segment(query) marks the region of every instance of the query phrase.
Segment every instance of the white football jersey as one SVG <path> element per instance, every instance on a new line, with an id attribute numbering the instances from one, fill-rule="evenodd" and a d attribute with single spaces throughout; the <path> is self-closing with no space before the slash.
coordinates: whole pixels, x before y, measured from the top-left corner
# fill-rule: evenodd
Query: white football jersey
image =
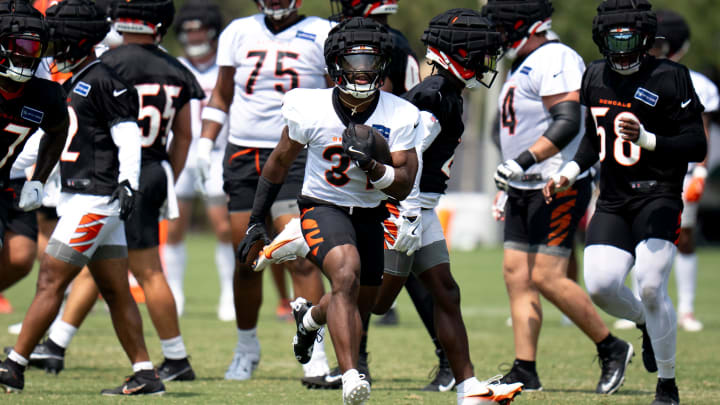
<path id="1" fill-rule="evenodd" d="M 194 99 L 190 100 L 191 118 L 192 142 L 189 149 L 185 167 L 195 167 L 196 153 L 196 140 L 201 136 L 202 122 L 201 114 L 203 109 L 208 103 L 216 83 L 219 70 L 218 64 L 214 63 L 201 72 L 184 57 L 178 57 L 178 60 L 186 66 L 193 74 L 201 86 L 205 94 L 205 98 L 202 100 Z M 228 133 L 228 125 L 226 124 L 222 129 L 215 141 L 213 151 L 224 151 L 227 143 Z"/>
<path id="2" fill-rule="evenodd" d="M 293 88 L 327 88 L 324 54 L 323 53 L 324 43 L 331 26 L 329 21 L 316 17 L 307 17 L 277 34 L 268 30 L 263 13 L 234 20 L 220 35 L 217 62 L 219 66 L 230 66 L 236 68 L 234 96 L 229 113 L 230 132 L 229 141 L 236 145 L 259 148 L 274 148 L 279 140 L 284 123 L 280 110 L 283 96 Z"/>
<path id="3" fill-rule="evenodd" d="M 569 47 L 561 43 L 551 42 L 540 47 L 526 57 L 514 71 L 510 72 L 503 86 L 499 100 L 500 126 L 500 141 L 503 160 L 513 159 L 534 144 L 545 133 L 552 121 L 552 117 L 543 105 L 542 97 L 575 91 L 580 89 L 585 66 L 584 62 L 579 54 Z M 541 189 L 547 179 L 558 171 L 565 162 L 572 159 L 579 146 L 584 129 L 584 119 L 581 120 L 579 135 L 557 154 L 531 167 L 526 171 L 526 175 L 539 174 L 543 180 L 533 181 L 510 181 L 511 186 L 520 189 Z M 581 114 L 584 118 L 584 106 Z"/>
<path id="4" fill-rule="evenodd" d="M 382 192 L 371 187 L 365 173 L 353 163 L 343 154 L 342 143 L 342 134 L 346 127 L 338 116 L 333 106 L 332 99 L 333 89 L 296 89 L 287 93 L 283 101 L 282 114 L 289 129 L 289 137 L 296 142 L 307 145 L 308 153 L 302 190 L 302 195 L 323 200 L 339 206 L 374 207 L 388 197 Z M 414 149 L 417 139 L 422 136 L 422 128 L 419 124 L 420 115 L 417 108 L 405 100 L 386 92 L 380 92 L 380 98 L 374 111 L 364 124 L 373 127 L 386 137 L 390 152 Z"/>
<path id="5" fill-rule="evenodd" d="M 700 73 L 690 70 L 691 80 L 700 101 L 705 108 L 704 113 L 711 113 L 720 109 L 720 97 L 717 86 L 708 78 Z"/>

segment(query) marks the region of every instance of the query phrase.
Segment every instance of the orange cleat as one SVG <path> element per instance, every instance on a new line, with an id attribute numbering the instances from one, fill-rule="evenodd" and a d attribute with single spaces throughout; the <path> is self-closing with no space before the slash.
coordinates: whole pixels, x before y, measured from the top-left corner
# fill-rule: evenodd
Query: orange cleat
<path id="1" fill-rule="evenodd" d="M 9 314 L 13 312 L 13 309 L 11 304 L 7 298 L 5 298 L 1 293 L 0 296 L 0 314 Z"/>

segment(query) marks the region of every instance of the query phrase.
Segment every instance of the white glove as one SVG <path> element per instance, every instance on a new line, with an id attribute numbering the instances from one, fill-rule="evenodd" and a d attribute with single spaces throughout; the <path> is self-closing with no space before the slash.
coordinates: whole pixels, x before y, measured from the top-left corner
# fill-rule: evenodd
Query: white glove
<path id="1" fill-rule="evenodd" d="M 208 138 L 201 137 L 197 140 L 196 157 L 196 165 L 198 173 L 198 182 L 197 186 L 201 190 L 203 194 L 206 194 L 205 185 L 206 181 L 210 178 L 211 162 L 211 152 L 213 148 L 214 142 Z"/>
<path id="2" fill-rule="evenodd" d="M 510 181 L 519 179 L 524 173 L 523 168 L 514 160 L 507 160 L 499 165 L 496 170 L 494 177 L 495 182 L 498 189 L 507 191 Z"/>
<path id="3" fill-rule="evenodd" d="M 18 206 L 25 211 L 31 211 L 41 207 L 44 194 L 43 191 L 43 182 L 34 180 L 24 182 L 19 201 Z"/>
<path id="4" fill-rule="evenodd" d="M 551 178 L 555 184 L 555 193 L 561 192 L 566 190 L 570 188 L 576 181 L 577 177 L 580 173 L 580 168 L 578 164 L 574 161 L 570 161 L 557 173 L 552 176 Z M 568 180 L 568 184 L 562 187 L 560 186 L 561 178 L 564 177 Z"/>
<path id="5" fill-rule="evenodd" d="M 401 215 L 397 220 L 396 223 L 398 229 L 397 236 L 393 249 L 399 252 L 404 252 L 409 256 L 410 256 L 421 247 L 422 223 L 421 215 L 418 215 L 412 222 L 410 218 Z"/>
<path id="6" fill-rule="evenodd" d="M 493 218 L 497 221 L 504 221 L 505 217 L 505 208 L 508 198 L 508 194 L 504 191 L 498 191 L 492 206 L 492 210 Z"/>

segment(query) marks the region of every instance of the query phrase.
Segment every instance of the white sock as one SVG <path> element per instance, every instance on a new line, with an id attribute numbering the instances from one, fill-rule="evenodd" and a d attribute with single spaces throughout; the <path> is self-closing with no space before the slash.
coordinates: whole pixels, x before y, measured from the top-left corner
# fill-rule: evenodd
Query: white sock
<path id="1" fill-rule="evenodd" d="M 53 324 L 49 334 L 49 337 L 54 343 L 63 348 L 67 348 L 77 331 L 77 328 L 70 324 L 66 322 L 61 320 L 56 320 Z"/>
<path id="2" fill-rule="evenodd" d="M 477 378 L 473 376 L 465 380 L 456 386 L 457 394 L 459 396 L 463 396 L 467 392 L 471 392 L 482 384 Z"/>
<path id="3" fill-rule="evenodd" d="M 675 258 L 675 270 L 678 298 L 678 314 L 694 313 L 694 304 L 697 276 L 697 256 L 695 253 L 687 254 L 678 253 Z"/>
<path id="4" fill-rule="evenodd" d="M 318 330 L 318 334 L 316 339 L 314 343 L 313 353 L 313 357 L 314 357 L 316 353 L 325 355 L 325 347 L 324 343 L 325 333 L 325 328 L 321 328 Z"/>
<path id="5" fill-rule="evenodd" d="M 233 278 L 235 263 L 235 256 L 232 244 L 228 243 L 220 242 L 216 245 L 215 252 L 215 261 L 218 272 L 220 284 L 221 298 L 221 303 L 223 297 L 233 297 Z"/>
<path id="6" fill-rule="evenodd" d="M 173 360 L 178 360 L 186 358 L 187 356 L 186 348 L 184 344 L 182 336 L 178 334 L 178 336 L 170 339 L 162 340 L 161 338 L 161 345 L 163 354 L 165 358 Z"/>
<path id="7" fill-rule="evenodd" d="M 238 341 L 237 346 L 239 349 L 243 349 L 257 345 L 258 340 L 257 339 L 257 328 L 248 329 L 246 330 L 237 328 L 238 336 Z"/>
<path id="8" fill-rule="evenodd" d="M 134 373 L 145 370 L 153 370 L 154 368 L 153 364 L 149 361 L 144 361 L 146 362 L 139 362 L 135 363 L 132 365 L 133 371 Z"/>
<path id="9" fill-rule="evenodd" d="M 317 330 L 322 326 L 318 324 L 312 317 L 312 306 L 311 309 L 306 312 L 303 318 L 303 319 L 302 323 L 306 330 L 311 331 Z"/>
<path id="10" fill-rule="evenodd" d="M 8 359 L 13 361 L 18 364 L 24 367 L 27 367 L 29 362 L 26 358 L 16 352 L 16 351 L 12 350 L 8 356 Z"/>
<path id="11" fill-rule="evenodd" d="M 184 304 L 185 300 L 183 288 L 187 257 L 186 252 L 186 247 L 184 241 L 176 244 L 164 244 L 162 247 L 163 250 L 162 254 L 167 281 L 175 300 L 178 316 L 182 315 L 184 311 Z"/>

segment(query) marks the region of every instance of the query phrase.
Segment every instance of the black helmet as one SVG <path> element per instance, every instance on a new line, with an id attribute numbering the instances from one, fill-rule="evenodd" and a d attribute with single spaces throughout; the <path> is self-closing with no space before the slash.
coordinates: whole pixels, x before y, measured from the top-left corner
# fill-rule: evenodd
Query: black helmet
<path id="1" fill-rule="evenodd" d="M 22 0 L 0 0 L 0 76 L 16 82 L 25 82 L 33 77 L 47 46 L 48 39 L 46 25 L 43 15 L 26 1 Z"/>
<path id="2" fill-rule="evenodd" d="M 119 32 L 156 35 L 164 36 L 172 24 L 175 12 L 173 0 L 118 0 L 111 1 L 108 14 L 114 23 L 115 29 Z"/>
<path id="3" fill-rule="evenodd" d="M 210 54 L 214 49 L 214 43 L 218 38 L 223 25 L 221 11 L 217 4 L 208 0 L 189 0 L 180 9 L 176 18 L 175 25 L 175 29 L 179 42 L 183 45 L 186 55 L 191 58 L 203 57 Z M 203 36 L 196 32 L 193 35 L 192 31 L 205 30 L 207 35 Z"/>
<path id="4" fill-rule="evenodd" d="M 398 0 L 330 0 L 330 4 L 332 12 L 330 19 L 336 21 L 340 21 L 348 18 L 357 17 L 368 17 L 372 15 L 391 14 L 395 14 L 398 9 Z"/>
<path id="5" fill-rule="evenodd" d="M 296 11 L 302 5 L 302 0 L 292 0 L 287 8 L 278 9 L 274 9 L 265 5 L 265 0 L 254 0 L 265 15 L 275 20 L 281 20 Z"/>
<path id="6" fill-rule="evenodd" d="M 427 58 L 448 71 L 465 83 L 466 87 L 476 87 L 478 83 L 490 88 L 497 74 L 495 69 L 497 60 L 502 48 L 502 38 L 500 33 L 496 31 L 492 23 L 475 10 L 458 8 L 449 10 L 433 18 L 430 22 L 421 39 L 428 47 Z"/>
<path id="7" fill-rule="evenodd" d="M 657 19 L 648 0 L 604 0 L 597 9 L 598 14 L 593 21 L 593 39 L 600 51 L 606 58 L 611 68 L 622 74 L 631 74 L 638 70 L 647 52 L 651 47 L 654 41 L 657 29 Z"/>
<path id="8" fill-rule="evenodd" d="M 550 30 L 551 26 L 551 17 L 554 10 L 550 0 L 488 0 L 487 4 L 482 8 L 482 15 L 492 21 L 504 37 L 504 48 L 518 50 L 524 45 L 528 37 L 534 34 L 544 32 Z"/>
<path id="9" fill-rule="evenodd" d="M 93 52 L 93 47 L 104 39 L 109 29 L 110 25 L 105 13 L 91 0 L 64 0 L 46 10 L 46 20 L 48 27 L 49 39 L 53 46 L 53 56 L 59 72 L 68 72 L 81 63 Z"/>
<path id="10" fill-rule="evenodd" d="M 655 12 L 658 25 L 654 47 L 659 51 L 660 56 L 669 58 L 675 56 L 679 59 L 683 56 L 689 47 L 690 43 L 690 28 L 683 16 L 671 10 L 659 10 Z"/>
<path id="11" fill-rule="evenodd" d="M 386 75 L 393 47 L 392 37 L 387 28 L 383 25 L 371 19 L 360 17 L 355 17 L 341 22 L 331 29 L 324 46 L 324 53 L 329 75 L 342 91 L 357 98 L 367 98 L 376 92 L 381 86 Z M 369 82 L 363 85 L 355 82 L 355 75 L 368 75 L 365 79 Z"/>

